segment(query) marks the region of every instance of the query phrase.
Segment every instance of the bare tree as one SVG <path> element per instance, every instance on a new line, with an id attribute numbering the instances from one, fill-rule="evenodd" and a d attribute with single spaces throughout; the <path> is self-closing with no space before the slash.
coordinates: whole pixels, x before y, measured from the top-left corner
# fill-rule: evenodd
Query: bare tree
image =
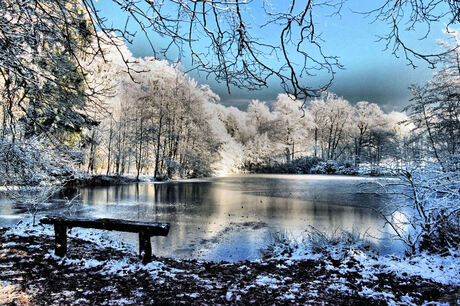
<path id="1" fill-rule="evenodd" d="M 232 86 L 256 89 L 268 87 L 268 80 L 272 77 L 278 78 L 285 91 L 295 97 L 302 98 L 309 97 L 328 87 L 333 78 L 336 68 L 341 67 L 336 57 L 327 55 L 322 49 L 320 33 L 315 22 L 315 15 L 321 10 L 327 9 L 329 14 L 337 14 L 342 6 L 342 1 L 330 0 L 317 3 L 310 1 L 303 2 L 292 0 L 288 5 L 284 4 L 279 8 L 269 2 L 232 0 L 191 1 L 165 0 L 158 1 L 144 0 L 113 0 L 114 4 L 125 13 L 128 25 L 131 21 L 138 25 L 149 42 L 155 57 L 167 57 L 171 54 L 178 54 L 179 58 L 190 55 L 192 60 L 193 69 L 197 69 L 225 83 L 229 91 Z M 125 29 L 114 28 L 108 25 L 109 21 L 102 17 L 92 0 L 83 0 L 83 4 L 91 18 L 92 27 L 107 33 L 114 32 L 128 41 L 132 41 L 134 34 Z M 321 72 L 329 73 L 330 79 L 317 88 L 307 86 L 307 77 L 314 76 Z M 264 11 L 264 20 L 259 24 L 255 23 L 253 14 L 255 10 Z M 165 48 L 153 43 L 152 38 L 157 38 L 152 33 L 158 34 L 165 43 Z M 278 34 L 274 35 L 262 34 L 262 31 Z M 280 64 L 274 66 L 274 59 Z"/>
<path id="2" fill-rule="evenodd" d="M 397 58 L 402 53 L 410 65 L 415 68 L 417 59 L 425 61 L 433 68 L 445 55 L 453 52 L 459 48 L 458 44 L 450 47 L 439 52 L 425 53 L 414 46 L 411 46 L 407 40 L 407 35 L 418 35 L 418 38 L 422 40 L 426 39 L 430 33 L 433 25 L 437 23 L 444 23 L 446 32 L 452 32 L 451 27 L 460 23 L 460 2 L 455 0 L 426 1 L 422 0 L 386 0 L 375 9 L 364 13 L 373 17 L 375 21 L 380 21 L 388 24 L 388 33 L 378 37 L 378 41 L 384 41 L 386 45 L 386 49 L 390 49 Z"/>

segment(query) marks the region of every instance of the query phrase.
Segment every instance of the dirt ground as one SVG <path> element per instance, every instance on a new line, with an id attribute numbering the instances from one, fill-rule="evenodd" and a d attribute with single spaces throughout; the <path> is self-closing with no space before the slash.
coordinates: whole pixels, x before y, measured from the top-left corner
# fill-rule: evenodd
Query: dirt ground
<path id="1" fill-rule="evenodd" d="M 391 301 L 402 304 L 421 304 L 427 301 L 438 301 L 456 304 L 460 297 L 457 288 L 445 286 L 419 278 L 400 278 L 390 274 L 377 274 L 370 278 L 362 278 L 359 272 L 359 262 L 349 260 L 345 263 L 326 258 L 319 260 L 278 260 L 270 259 L 254 262 L 227 263 L 201 262 L 194 260 L 177 260 L 165 258 L 155 258 L 153 263 L 142 267 L 136 255 L 109 248 L 102 248 L 95 244 L 76 238 L 69 238 L 67 258 L 63 259 L 53 256 L 54 237 L 45 235 L 20 236 L 12 234 L 6 235 L 4 230 L 0 230 L 0 304 L 24 305 L 75 304 L 81 305 L 106 304 L 110 305 L 129 304 L 137 305 L 146 304 L 256 304 L 309 304 L 384 305 Z M 338 267 L 345 264 L 350 268 L 344 275 Z"/>

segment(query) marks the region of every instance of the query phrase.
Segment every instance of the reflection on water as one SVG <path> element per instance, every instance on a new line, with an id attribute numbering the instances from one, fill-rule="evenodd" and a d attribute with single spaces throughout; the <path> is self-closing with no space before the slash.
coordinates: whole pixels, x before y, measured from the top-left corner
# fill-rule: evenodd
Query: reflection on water
<path id="1" fill-rule="evenodd" d="M 133 220 L 167 222 L 171 223 L 171 229 L 168 237 L 153 237 L 152 242 L 155 255 L 188 258 L 197 258 L 213 260 L 241 260 L 257 258 L 276 232 L 288 232 L 294 235 L 301 235 L 311 226 L 321 230 L 332 232 L 338 230 L 356 230 L 362 233 L 366 232 L 376 238 L 380 238 L 386 235 L 382 230 L 383 223 L 374 209 L 380 208 L 396 198 L 374 194 L 377 187 L 371 184 L 364 184 L 372 179 L 352 177 L 307 175 L 246 175 L 210 179 L 156 184 L 146 183 L 108 187 L 86 188 L 78 190 L 80 195 L 75 204 L 69 208 L 60 203 L 50 204 L 45 213 L 50 211 L 85 216 L 122 218 Z M 0 213 L 0 225 L 6 222 L 3 216 L 21 213 L 21 210 L 13 213 L 15 208 L 4 204 Z M 137 236 L 132 234 L 112 234 L 116 238 L 132 243 L 134 248 L 137 243 Z M 62 197 L 73 198 L 72 191 Z"/>

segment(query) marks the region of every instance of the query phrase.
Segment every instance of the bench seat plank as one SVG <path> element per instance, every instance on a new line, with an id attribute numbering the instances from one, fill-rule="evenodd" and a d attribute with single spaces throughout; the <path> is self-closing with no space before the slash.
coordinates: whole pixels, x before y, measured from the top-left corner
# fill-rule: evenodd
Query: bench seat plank
<path id="1" fill-rule="evenodd" d="M 125 220 L 106 218 L 77 217 L 69 216 L 54 216 L 52 217 L 45 217 L 39 220 L 43 224 L 62 224 L 69 228 L 75 227 L 90 228 L 114 231 L 133 232 L 137 233 L 141 231 L 150 236 L 167 236 L 169 232 L 169 224 L 165 223 L 140 222 L 136 221 Z"/>

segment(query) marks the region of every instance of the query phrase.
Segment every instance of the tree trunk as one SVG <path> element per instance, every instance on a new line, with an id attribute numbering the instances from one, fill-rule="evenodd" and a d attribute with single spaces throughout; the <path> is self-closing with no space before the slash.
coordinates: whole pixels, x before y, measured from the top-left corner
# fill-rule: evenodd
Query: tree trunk
<path id="1" fill-rule="evenodd" d="M 315 127 L 314 136 L 314 156 L 317 157 L 318 140 L 318 129 L 319 128 Z"/>
<path id="2" fill-rule="evenodd" d="M 95 128 L 93 128 L 91 139 L 90 150 L 88 165 L 88 173 L 94 173 L 95 155 Z"/>
<path id="3" fill-rule="evenodd" d="M 155 162 L 154 177 L 155 179 L 158 177 L 159 169 L 159 159 L 161 143 L 162 124 L 163 116 L 163 112 L 161 107 L 160 109 L 160 114 L 158 128 L 156 140 L 156 147 Z"/>
<path id="4" fill-rule="evenodd" d="M 290 161 L 291 156 L 290 151 L 288 147 L 285 148 L 286 162 L 289 163 Z"/>
<path id="5" fill-rule="evenodd" d="M 139 177 L 142 166 L 142 155 L 143 137 L 143 118 L 141 114 L 140 122 L 140 126 L 139 137 L 138 142 L 139 140 L 138 150 L 138 154 L 136 158 L 136 172 L 137 170 L 136 180 L 139 180 Z"/>
<path id="6" fill-rule="evenodd" d="M 107 168 L 106 176 L 107 175 L 108 176 L 110 172 L 111 154 L 111 146 L 113 134 L 113 128 L 112 119 L 111 117 L 110 122 L 109 136 L 108 151 Z"/>

